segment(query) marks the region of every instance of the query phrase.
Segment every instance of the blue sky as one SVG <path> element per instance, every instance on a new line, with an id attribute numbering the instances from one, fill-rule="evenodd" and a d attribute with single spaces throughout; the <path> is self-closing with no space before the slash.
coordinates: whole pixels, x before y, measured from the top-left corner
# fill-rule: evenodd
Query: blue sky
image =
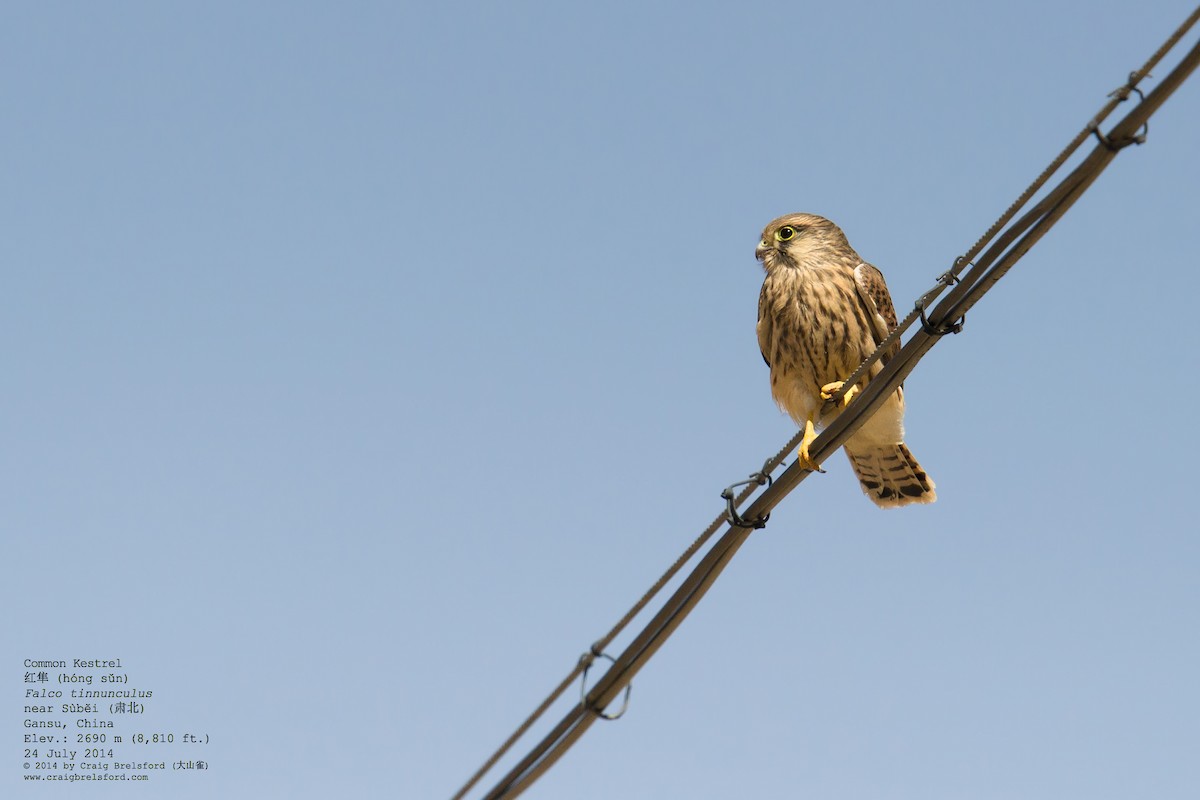
<path id="1" fill-rule="evenodd" d="M 156 692 L 144 726 L 209 734 L 207 774 L 163 774 L 138 790 L 142 797 L 448 797 L 720 510 L 719 490 L 752 471 L 795 432 L 771 401 L 753 330 L 761 271 L 751 252 L 766 221 L 793 210 L 828 215 L 886 276 L 901 311 L 966 249 L 1190 11 L 1189 3 L 1019 1 L 1005 4 L 539 3 L 47 3 L 8 5 L 0 30 L 3 257 L 0 493 L 11 742 L 0 781 L 18 788 L 23 658 L 121 657 L 134 683 Z M 1195 536 L 1195 325 L 1200 79 L 1192 78 L 1152 120 L 1148 145 L 1125 151 L 1070 213 L 907 380 L 909 446 L 939 485 L 936 505 L 885 513 L 866 501 L 840 454 L 790 496 L 636 681 L 628 715 L 594 727 L 527 797 L 1184 798 L 1198 784 L 1200 547 Z M 128 787 L 57 787 L 64 796 L 127 796 Z"/>

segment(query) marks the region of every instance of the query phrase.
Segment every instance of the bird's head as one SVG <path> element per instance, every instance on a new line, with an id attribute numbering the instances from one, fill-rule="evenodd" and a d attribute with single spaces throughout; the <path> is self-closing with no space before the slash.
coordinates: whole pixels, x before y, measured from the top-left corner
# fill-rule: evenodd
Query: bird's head
<path id="1" fill-rule="evenodd" d="M 795 268 L 806 263 L 814 266 L 825 263 L 844 252 L 854 253 L 839 226 L 818 215 L 799 213 L 784 216 L 776 219 L 766 226 L 754 253 L 769 274 L 779 268 Z"/>

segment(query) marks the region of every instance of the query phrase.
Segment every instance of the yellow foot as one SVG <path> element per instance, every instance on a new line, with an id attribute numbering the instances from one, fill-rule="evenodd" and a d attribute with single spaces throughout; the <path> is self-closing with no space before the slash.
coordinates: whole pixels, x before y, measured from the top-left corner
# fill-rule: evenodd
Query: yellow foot
<path id="1" fill-rule="evenodd" d="M 844 384 L 844 381 L 836 381 L 827 384 L 821 388 L 821 397 L 826 401 L 832 400 L 833 395 L 841 389 Z M 857 385 L 851 387 L 843 396 L 841 402 L 843 407 L 849 404 L 855 394 L 860 390 Z"/>
<path id="2" fill-rule="evenodd" d="M 818 463 L 813 460 L 809 452 L 809 448 L 811 444 L 817 437 L 814 425 L 811 419 L 806 421 L 803 438 L 798 453 L 798 460 L 802 469 L 821 473 L 825 472 Z"/>

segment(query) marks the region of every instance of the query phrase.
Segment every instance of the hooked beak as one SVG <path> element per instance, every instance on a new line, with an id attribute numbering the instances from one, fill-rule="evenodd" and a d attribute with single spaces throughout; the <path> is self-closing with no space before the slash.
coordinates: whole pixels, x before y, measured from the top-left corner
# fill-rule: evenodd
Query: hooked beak
<path id="1" fill-rule="evenodd" d="M 763 261 L 766 253 L 769 249 L 769 247 L 765 240 L 760 240 L 755 250 L 755 256 L 758 261 Z"/>

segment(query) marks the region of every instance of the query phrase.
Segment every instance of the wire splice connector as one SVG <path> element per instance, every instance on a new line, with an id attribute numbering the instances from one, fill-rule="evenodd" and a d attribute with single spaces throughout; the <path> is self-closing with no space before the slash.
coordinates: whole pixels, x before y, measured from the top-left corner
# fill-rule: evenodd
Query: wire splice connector
<path id="1" fill-rule="evenodd" d="M 922 328 L 927 335 L 934 336 L 943 336 L 947 334 L 957 334 L 962 331 L 965 323 L 965 314 L 954 323 L 935 326 L 930 323 L 926 315 L 926 305 L 932 297 L 939 293 L 942 287 L 952 286 L 960 282 L 957 272 L 967 266 L 975 266 L 969 261 L 965 261 L 961 256 L 955 259 L 954 267 L 941 275 L 937 278 L 938 286 L 921 296 L 915 304 L 915 308 L 918 312 Z"/>
<path id="2" fill-rule="evenodd" d="M 760 516 L 753 520 L 745 520 L 738 513 L 734 505 L 735 497 L 734 489 L 738 487 L 753 484 L 770 486 L 773 480 L 766 470 L 768 464 L 764 464 L 764 469 L 751 474 L 748 480 L 736 482 L 727 487 L 721 492 L 720 497 L 727 502 L 727 514 L 731 525 L 742 528 L 757 529 L 765 528 L 766 524 L 770 517 L 769 513 Z"/>
<path id="3" fill-rule="evenodd" d="M 629 705 L 632 683 L 627 684 L 625 688 L 621 707 L 616 713 L 610 714 L 603 709 L 599 709 L 588 702 L 587 675 L 596 658 L 604 658 L 615 665 L 615 659 L 599 649 L 598 643 L 591 646 L 590 651 L 582 655 L 579 662 L 582 666 L 581 685 L 581 706 L 600 719 L 611 721 L 618 719 L 627 711 Z"/>
<path id="4" fill-rule="evenodd" d="M 1132 144 L 1141 145 L 1147 141 L 1148 133 L 1148 120 L 1144 122 L 1140 132 L 1120 142 L 1115 142 L 1099 130 L 1099 119 L 1095 118 L 1089 123 L 1088 128 L 1102 145 L 1112 151 L 1118 151 Z M 1141 102 L 1146 98 L 1143 92 L 1133 83 L 1138 74 L 1132 72 L 1129 77 L 1129 82 L 1109 93 L 1108 97 L 1115 98 L 1119 101 L 1127 100 L 1131 92 L 1137 93 Z M 1147 74 L 1141 77 L 1151 77 Z"/>

